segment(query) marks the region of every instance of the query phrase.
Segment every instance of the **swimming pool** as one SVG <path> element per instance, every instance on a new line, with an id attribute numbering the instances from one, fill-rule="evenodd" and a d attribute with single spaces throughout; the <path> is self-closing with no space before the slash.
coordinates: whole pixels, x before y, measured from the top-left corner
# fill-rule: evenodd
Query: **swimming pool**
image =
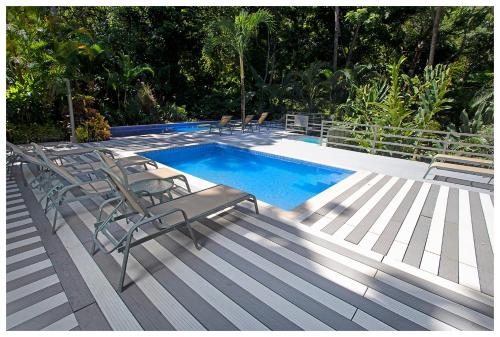
<path id="1" fill-rule="evenodd" d="M 140 153 L 141 155 L 194 176 L 216 183 L 223 184 L 254 194 L 259 200 L 286 210 L 290 210 L 352 174 L 352 171 L 337 168 L 241 148 L 232 146 L 211 143 L 206 144 Z"/>
<path id="2" fill-rule="evenodd" d="M 294 139 L 297 140 L 310 143 L 316 144 L 320 144 L 320 138 L 316 137 L 308 136 L 301 136 Z"/>
<path id="3" fill-rule="evenodd" d="M 210 126 L 206 126 L 206 124 L 197 124 L 193 125 L 177 125 L 167 126 L 164 131 L 165 132 L 191 132 L 208 130 Z"/>
<path id="4" fill-rule="evenodd" d="M 113 137 L 121 137 L 134 135 L 151 134 L 157 134 L 167 132 L 190 132 L 208 130 L 209 127 L 204 125 L 216 123 L 216 121 L 205 121 L 201 122 L 172 123 L 164 124 L 135 125 L 131 126 L 118 126 L 110 128 L 112 138 Z"/>

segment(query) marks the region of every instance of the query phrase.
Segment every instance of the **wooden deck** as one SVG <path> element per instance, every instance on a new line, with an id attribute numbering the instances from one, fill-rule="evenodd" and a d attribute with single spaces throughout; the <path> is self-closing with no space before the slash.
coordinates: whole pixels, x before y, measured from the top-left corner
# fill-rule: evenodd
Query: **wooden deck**
<path id="1" fill-rule="evenodd" d="M 32 174 L 28 166 L 21 172 L 16 166 L 7 186 L 7 328 L 26 330 L 52 329 L 149 330 L 493 330 L 493 200 L 490 195 L 378 174 L 358 172 L 353 179 L 357 181 L 337 190 L 335 196 L 295 221 L 254 214 L 245 207 L 231 209 L 192 225 L 204 248 L 198 252 L 185 232 L 176 231 L 132 249 L 126 281 L 127 287 L 123 293 L 116 293 L 121 253 L 89 255 L 91 235 L 99 201 L 74 202 L 68 205 L 58 220 L 59 227 L 56 236 L 50 233 L 51 212 L 45 217 L 40 205 L 40 194 L 23 185 L 24 178 Z M 116 232 L 123 232 L 127 225 L 124 221 L 116 226 Z M 145 228 L 137 233 L 138 239 L 151 229 Z"/>

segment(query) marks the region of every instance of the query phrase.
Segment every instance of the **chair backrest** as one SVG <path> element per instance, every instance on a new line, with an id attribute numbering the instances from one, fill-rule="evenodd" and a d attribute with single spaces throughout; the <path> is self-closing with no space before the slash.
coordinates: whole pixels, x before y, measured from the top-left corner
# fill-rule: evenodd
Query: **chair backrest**
<path id="1" fill-rule="evenodd" d="M 38 158 L 32 156 L 23 151 L 20 147 L 7 141 L 7 146 L 11 149 L 13 153 L 21 157 L 26 161 L 34 164 L 39 166 L 46 167 L 46 165 Z"/>
<path id="2" fill-rule="evenodd" d="M 135 194 L 131 191 L 122 183 L 121 179 L 114 174 L 109 167 L 104 166 L 102 169 L 108 176 L 110 182 L 121 195 L 123 199 L 133 210 L 142 215 L 145 216 L 149 215 L 149 213 L 146 209 L 141 206 Z"/>
<path id="3" fill-rule="evenodd" d="M 262 124 L 265 120 L 269 114 L 268 112 L 263 112 L 259 118 L 257 123 L 260 124 Z"/>
<path id="4" fill-rule="evenodd" d="M 68 183 L 73 185 L 82 183 L 77 178 L 67 171 L 64 167 L 56 165 L 56 164 L 49 159 L 48 159 L 40 145 L 39 145 L 35 143 L 30 143 L 33 145 L 35 153 L 37 154 L 44 163 L 46 167 L 47 167 L 51 170 L 61 178 L 67 181 Z"/>
<path id="5" fill-rule="evenodd" d="M 243 124 L 247 124 L 251 122 L 254 116 L 255 115 L 247 115 L 244 120 L 243 123 Z"/>
<path id="6" fill-rule="evenodd" d="M 223 115 L 219 123 L 221 126 L 225 126 L 226 125 L 231 121 L 232 117 L 231 115 Z"/>
<path id="7" fill-rule="evenodd" d="M 128 179 L 127 174 L 125 170 L 119 163 L 119 162 L 109 157 L 103 153 L 99 151 L 96 151 L 98 155 L 98 156 L 105 167 L 106 167 L 120 179 L 125 186 L 128 186 Z"/>

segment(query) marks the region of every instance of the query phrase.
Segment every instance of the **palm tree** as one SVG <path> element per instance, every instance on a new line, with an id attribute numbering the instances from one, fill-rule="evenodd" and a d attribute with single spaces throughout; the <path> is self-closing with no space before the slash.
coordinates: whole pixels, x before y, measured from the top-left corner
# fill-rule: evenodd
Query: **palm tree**
<path id="1" fill-rule="evenodd" d="M 241 117 L 243 121 L 245 117 L 245 86 L 244 81 L 245 77 L 244 66 L 244 58 L 252 37 L 256 36 L 259 25 L 264 24 L 270 29 L 272 29 L 273 21 L 273 16 L 268 10 L 260 9 L 250 14 L 243 10 L 232 20 L 224 18 L 214 22 L 210 25 L 203 49 L 204 56 L 210 58 L 214 50 L 218 48 L 225 52 L 236 53 L 239 59 L 240 77 L 241 107 Z"/>

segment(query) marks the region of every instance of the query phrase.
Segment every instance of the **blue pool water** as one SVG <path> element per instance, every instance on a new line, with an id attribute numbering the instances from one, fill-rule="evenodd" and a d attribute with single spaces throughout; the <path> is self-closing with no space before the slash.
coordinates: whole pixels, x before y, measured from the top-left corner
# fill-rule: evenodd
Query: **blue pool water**
<path id="1" fill-rule="evenodd" d="M 207 130 L 210 128 L 207 126 L 191 125 L 193 126 L 177 125 L 172 125 L 174 126 L 169 126 L 165 128 L 164 132 L 191 132 Z"/>
<path id="2" fill-rule="evenodd" d="M 204 144 L 192 146 L 140 153 L 146 157 L 197 177 L 216 183 L 223 184 L 254 194 L 258 199 L 286 210 L 290 210 L 352 174 L 354 172 L 346 170 L 264 153 L 220 144 Z"/>
<path id="3" fill-rule="evenodd" d="M 304 136 L 302 136 L 295 139 L 297 140 L 310 143 L 319 144 L 320 144 L 320 138 L 314 137 Z"/>

